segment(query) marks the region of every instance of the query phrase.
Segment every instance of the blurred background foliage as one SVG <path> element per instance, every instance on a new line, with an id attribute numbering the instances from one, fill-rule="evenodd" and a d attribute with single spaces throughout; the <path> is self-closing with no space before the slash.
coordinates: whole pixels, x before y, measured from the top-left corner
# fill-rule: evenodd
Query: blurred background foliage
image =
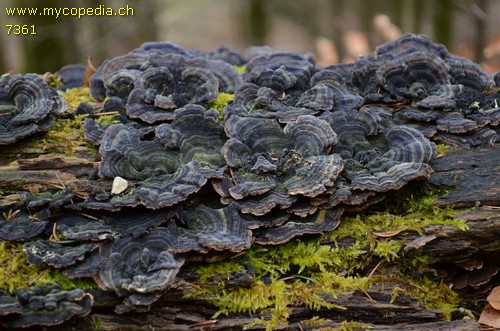
<path id="1" fill-rule="evenodd" d="M 488 71 L 500 71 L 500 1 L 495 0 L 258 0 L 44 0 L 1 0 L 0 72 L 37 72 L 56 71 L 65 64 L 85 62 L 88 55 L 97 67 L 103 60 L 125 53 L 146 41 L 159 40 L 169 40 L 189 49 L 211 50 L 223 44 L 243 52 L 248 46 L 266 44 L 278 49 L 303 53 L 310 52 L 315 53 L 319 62 L 323 64 L 354 61 L 357 56 L 372 52 L 377 45 L 395 38 L 405 32 L 422 33 L 447 46 L 450 51 L 482 63 Z M 30 16 L 18 17 L 6 16 L 5 7 L 98 7 L 102 4 L 115 8 L 128 5 L 134 8 L 134 16 L 122 17 L 70 17 Z M 7 35 L 4 24 L 27 24 L 36 26 L 37 36 L 19 36 Z"/>

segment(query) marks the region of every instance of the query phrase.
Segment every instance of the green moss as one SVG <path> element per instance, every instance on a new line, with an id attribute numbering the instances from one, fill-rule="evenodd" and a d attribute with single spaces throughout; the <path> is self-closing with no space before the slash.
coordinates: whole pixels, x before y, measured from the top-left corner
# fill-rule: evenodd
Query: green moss
<path id="1" fill-rule="evenodd" d="M 317 238 L 306 241 L 297 240 L 283 245 L 269 248 L 258 246 L 253 247 L 244 257 L 255 269 L 255 280 L 247 287 L 226 288 L 219 281 L 218 286 L 206 286 L 214 283 L 213 279 L 221 279 L 208 264 L 196 270 L 201 274 L 199 285 L 203 290 L 196 292 L 194 296 L 203 296 L 219 308 L 217 315 L 235 313 L 268 313 L 269 317 L 256 319 L 249 327 L 257 325 L 264 325 L 268 331 L 274 329 L 281 323 L 286 323 L 293 307 L 303 306 L 315 310 L 324 309 L 337 309 L 342 310 L 346 308 L 332 302 L 331 298 L 335 298 L 346 291 L 364 290 L 370 287 L 372 280 L 367 277 L 353 277 L 341 274 L 339 264 L 338 250 L 322 243 Z M 225 274 L 225 278 L 229 278 L 229 274 L 235 270 L 242 270 L 237 267 L 241 261 L 225 262 L 222 269 Z"/>
<path id="2" fill-rule="evenodd" d="M 4 197 L 10 195 L 19 193 L 18 190 L 14 189 L 4 188 L 6 187 L 0 187 L 0 197 Z"/>
<path id="3" fill-rule="evenodd" d="M 217 99 L 212 102 L 207 104 L 207 109 L 216 109 L 219 113 L 219 117 L 216 122 L 221 122 L 223 119 L 223 111 L 225 106 L 230 103 L 234 100 L 234 94 L 221 92 L 223 93 L 218 93 Z M 240 76 L 244 71 L 246 67 L 246 65 L 242 65 L 244 66 L 234 66 L 234 67 Z"/>
<path id="4" fill-rule="evenodd" d="M 308 327 L 308 329 L 318 330 L 325 331 L 343 331 L 364 330 L 368 330 L 373 328 L 373 326 L 368 324 L 363 323 L 354 321 L 342 321 L 338 327 L 334 327 L 328 326 L 334 323 L 334 321 L 328 319 L 320 318 L 316 316 L 308 320 L 301 321 L 300 323 Z"/>
<path id="5" fill-rule="evenodd" d="M 42 138 L 33 136 L 32 141 L 33 148 L 40 153 L 60 153 L 69 156 L 74 156 L 76 152 L 79 148 L 83 148 L 88 153 L 98 155 L 98 149 L 94 145 L 87 142 L 84 137 L 83 128 L 83 120 L 88 115 L 75 115 L 74 118 L 57 118 L 55 122 L 51 128 Z"/>
<path id="6" fill-rule="evenodd" d="M 347 331 L 362 330 L 366 330 L 373 329 L 373 326 L 364 323 L 353 321 L 343 321 L 340 326 L 336 328 L 330 329 L 332 331 Z"/>
<path id="7" fill-rule="evenodd" d="M 90 89 L 87 87 L 81 87 L 69 89 L 63 92 L 60 92 L 60 95 L 65 99 L 68 104 L 68 108 L 70 109 L 70 112 L 78 107 L 80 103 L 84 103 L 95 104 L 96 102 L 92 97 L 90 93 Z"/>
<path id="8" fill-rule="evenodd" d="M 296 273 L 300 274 L 306 269 L 311 270 L 326 271 L 328 267 L 334 266 L 339 261 L 332 260 L 333 251 L 331 246 L 323 245 L 317 240 L 305 242 L 297 240 L 275 247 L 254 246 L 247 254 L 248 259 L 256 270 L 257 274 L 272 277 L 279 277 L 286 274 L 297 267 Z"/>
<path id="9" fill-rule="evenodd" d="M 372 211 L 378 212 L 382 211 L 389 214 L 398 215 L 408 215 L 412 213 L 417 213 L 446 214 L 451 215 L 457 211 L 451 208 L 447 208 L 443 209 L 436 206 L 433 202 L 436 198 L 450 192 L 450 188 L 435 187 L 427 184 L 422 186 L 419 182 L 413 185 L 409 185 L 399 190 L 388 193 L 385 200 L 366 210 L 363 214 L 371 214 Z"/>
<path id="10" fill-rule="evenodd" d="M 243 267 L 239 264 L 231 261 L 223 261 L 223 262 L 208 264 L 202 264 L 201 266 L 197 267 L 197 271 L 201 276 L 199 280 L 200 283 L 205 283 L 208 281 L 214 281 L 218 282 L 216 283 L 223 282 L 219 285 L 223 285 L 224 281 L 229 279 L 232 274 L 242 271 Z"/>
<path id="11" fill-rule="evenodd" d="M 263 314 L 247 327 L 262 325 L 269 331 L 286 322 L 293 307 L 306 307 L 314 310 L 325 309 L 345 309 L 334 302 L 341 293 L 356 291 L 366 292 L 374 285 L 383 286 L 388 284 L 394 287 L 393 300 L 402 292 L 428 309 L 440 309 L 446 318 L 450 318 L 451 312 L 457 309 L 459 302 L 458 296 L 445 284 L 425 276 L 422 272 L 427 266 L 428 258 L 419 250 L 407 254 L 403 250 L 405 237 L 409 231 L 423 232 L 423 227 L 436 224 L 453 226 L 464 231 L 468 228 L 464 222 L 450 217 L 457 211 L 438 208 L 431 203 L 434 197 L 443 193 L 429 188 L 417 190 L 413 188 L 391 197 L 384 211 L 375 209 L 344 218 L 337 229 L 320 237 L 312 237 L 294 240 L 286 244 L 275 246 L 254 246 L 241 257 L 218 264 L 204 264 L 194 267 L 194 271 L 200 274 L 197 284 L 201 290 L 194 291 L 188 296 L 203 297 L 219 308 L 217 315 L 236 313 L 258 313 Z M 244 264 L 250 264 L 254 270 L 253 281 L 247 286 L 229 287 L 225 281 L 237 272 L 242 272 Z M 379 267 L 378 276 L 368 276 L 379 261 L 397 268 L 386 276 L 384 266 Z M 364 329 L 370 326 L 345 321 L 339 330 Z M 408 275 L 420 273 L 415 279 Z"/>
<path id="12" fill-rule="evenodd" d="M 0 288 L 2 288 L 12 292 L 17 288 L 30 286 L 44 269 L 37 266 L 29 265 L 26 260 L 20 244 L 11 244 L 7 242 L 0 242 Z"/>
<path id="13" fill-rule="evenodd" d="M 98 316 L 94 315 L 91 317 L 92 319 L 94 330 L 99 330 L 103 329 L 104 323 L 102 319 Z"/>
<path id="14" fill-rule="evenodd" d="M 452 148 L 451 146 L 443 144 L 437 144 L 436 147 L 436 152 L 438 156 L 443 156 L 447 154 Z"/>
<path id="15" fill-rule="evenodd" d="M 246 65 L 241 65 L 243 66 L 234 66 L 234 67 L 238 73 L 239 75 L 243 74 L 243 73 L 246 69 Z"/>
<path id="16" fill-rule="evenodd" d="M 207 105 L 207 109 L 216 109 L 219 113 L 219 117 L 217 120 L 218 122 L 222 121 L 223 117 L 223 112 L 224 108 L 226 105 L 234 100 L 234 94 L 224 93 L 219 93 L 217 99 Z"/>
<path id="17" fill-rule="evenodd" d="M 52 73 L 46 73 L 40 77 L 42 77 L 42 78 L 47 84 L 48 85 L 54 88 L 57 88 L 63 84 L 62 79 L 58 76 Z"/>
<path id="18" fill-rule="evenodd" d="M 72 280 L 63 275 L 60 270 L 53 269 L 46 267 L 29 264 L 26 259 L 25 254 L 20 243 L 11 243 L 2 241 L 0 244 L 0 288 L 5 289 L 11 293 L 19 288 L 35 286 L 40 284 L 49 283 L 56 283 L 66 290 L 77 288 L 90 289 L 98 288 L 96 284 L 89 280 Z"/>
<path id="19" fill-rule="evenodd" d="M 315 316 L 310 319 L 301 321 L 300 323 L 307 326 L 311 328 L 316 328 L 324 326 L 332 322 L 331 320 L 323 318 L 320 318 L 319 316 Z"/>
<path id="20" fill-rule="evenodd" d="M 453 312 L 457 310 L 457 308 L 461 301 L 458 295 L 450 289 L 451 288 L 441 281 L 432 280 L 425 276 L 419 279 L 413 279 L 405 274 L 401 274 L 396 277 L 392 277 L 391 282 L 400 285 L 393 288 L 391 303 L 402 293 L 411 297 L 417 301 L 417 303 L 423 306 L 427 309 L 437 309 L 441 311 L 445 319 L 449 320 Z"/>
<path id="21" fill-rule="evenodd" d="M 119 121 L 115 119 L 117 115 L 113 114 L 109 114 L 111 115 L 103 115 L 96 118 L 96 121 L 101 124 L 107 126 L 114 124 L 120 123 Z"/>

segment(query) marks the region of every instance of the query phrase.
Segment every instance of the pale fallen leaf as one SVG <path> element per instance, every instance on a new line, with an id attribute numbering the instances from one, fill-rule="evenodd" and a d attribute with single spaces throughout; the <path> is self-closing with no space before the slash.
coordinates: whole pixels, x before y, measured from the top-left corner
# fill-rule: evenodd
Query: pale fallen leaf
<path id="1" fill-rule="evenodd" d="M 500 311 L 500 286 L 496 286 L 498 287 L 493 288 L 489 295 L 488 294 L 487 300 L 491 306 L 495 309 Z"/>
<path id="2" fill-rule="evenodd" d="M 489 304 L 487 304 L 481 314 L 478 321 L 481 325 L 482 324 L 496 328 L 500 328 L 500 311 L 495 309 Z"/>
<path id="3" fill-rule="evenodd" d="M 375 235 L 381 237 L 391 237 L 395 236 L 404 231 L 408 230 L 411 227 L 407 226 L 399 230 L 390 231 L 382 232 L 374 232 Z"/>

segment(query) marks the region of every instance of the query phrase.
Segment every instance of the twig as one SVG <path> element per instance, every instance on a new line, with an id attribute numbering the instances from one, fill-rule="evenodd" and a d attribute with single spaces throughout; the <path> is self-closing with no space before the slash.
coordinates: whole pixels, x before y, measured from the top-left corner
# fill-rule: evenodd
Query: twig
<path id="1" fill-rule="evenodd" d="M 364 289 L 359 287 L 358 290 L 360 290 L 370 301 L 375 302 L 376 302 Z"/>
<path id="2" fill-rule="evenodd" d="M 35 282 L 39 280 L 42 276 L 50 270 L 51 269 L 45 269 L 36 276 L 35 278 L 26 285 L 30 286 L 34 285 Z"/>
<path id="3" fill-rule="evenodd" d="M 101 221 L 101 219 L 99 219 L 99 218 L 92 215 L 91 215 L 84 213 L 79 212 L 78 214 L 88 218 L 95 221 Z"/>
<path id="4" fill-rule="evenodd" d="M 368 276 L 368 278 L 371 278 L 380 265 L 382 264 L 383 260 L 381 260 L 372 270 Z"/>
<path id="5" fill-rule="evenodd" d="M 58 242 L 61 240 L 58 237 L 56 229 L 57 225 L 57 223 L 54 223 L 51 236 L 50 235 L 49 241 L 53 241 Z"/>
<path id="6" fill-rule="evenodd" d="M 200 322 L 195 323 L 190 325 L 189 328 L 202 327 L 212 325 L 218 323 L 218 320 L 214 319 L 212 320 L 208 320 Z"/>
<path id="7" fill-rule="evenodd" d="M 11 211 L 13 210 L 9 210 L 8 215 L 7 213 L 6 221 L 10 221 L 16 217 L 19 213 L 21 210 L 19 209 L 13 212 Z"/>
<path id="8" fill-rule="evenodd" d="M 120 113 L 117 111 L 110 111 L 110 112 L 94 113 L 93 116 L 99 116 L 112 115 L 116 115 Z"/>

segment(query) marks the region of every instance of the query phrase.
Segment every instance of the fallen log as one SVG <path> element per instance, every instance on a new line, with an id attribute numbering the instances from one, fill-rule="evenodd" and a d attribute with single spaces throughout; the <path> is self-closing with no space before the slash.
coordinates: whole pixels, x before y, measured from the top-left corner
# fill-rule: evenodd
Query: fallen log
<path id="1" fill-rule="evenodd" d="M 500 232 L 500 214 L 497 207 L 500 203 L 500 194 L 498 182 L 499 147 L 488 147 L 477 150 L 451 152 L 432 162 L 434 172 L 429 181 L 433 186 L 455 188 L 434 200 L 439 207 L 477 207 L 455 214 L 453 218 L 465 220 L 468 227 L 466 232 L 449 225 L 432 225 L 423 227 L 421 233 L 409 231 L 396 234 L 394 238 L 404 240 L 403 251 L 407 254 L 417 250 L 429 258 L 429 271 L 441 272 L 441 276 L 452 283 L 452 277 L 445 272 L 471 260 L 485 261 L 484 265 L 493 264 L 498 269 L 498 263 L 495 258 L 500 252 L 500 243 L 497 239 Z M 275 325 L 275 329 L 305 330 L 319 328 L 340 328 L 384 330 L 397 330 L 403 328 L 407 330 L 479 330 L 478 322 L 468 319 L 445 322 L 441 309 L 429 309 L 409 295 L 401 293 L 394 299 L 394 283 L 382 281 L 366 290 L 349 291 L 334 297 L 325 296 L 324 301 L 341 308 L 315 308 L 298 305 L 289 307 L 288 323 L 280 322 Z M 129 313 L 121 316 L 113 312 L 106 303 L 109 298 L 103 292 L 93 291 L 96 302 L 95 308 L 90 315 L 65 324 L 62 329 L 78 324 L 80 329 L 92 329 L 97 326 L 104 330 L 141 330 L 146 325 L 151 329 L 172 330 L 238 330 L 253 324 L 252 329 L 264 329 L 264 325 L 254 322 L 259 318 L 265 320 L 271 318 L 265 309 L 248 313 L 232 313 L 215 317 L 219 309 L 210 297 L 184 298 L 186 288 L 168 291 L 147 313 Z M 67 156 L 48 153 L 27 158 L 22 156 L 32 152 L 31 146 L 27 150 L 19 149 L 17 160 L 13 161 L 10 154 L 4 154 L 0 160 L 0 187 L 9 191 L 28 190 L 35 185 L 38 189 L 58 187 L 70 187 L 84 197 L 97 185 L 97 181 L 90 179 L 97 169 L 98 160 L 92 155 Z M 489 288 L 498 282 L 497 272 L 492 270 L 485 281 Z M 384 277 L 391 277 L 391 263 L 384 263 L 387 271 Z M 179 284 L 185 282 L 189 285 L 190 277 L 179 276 Z M 349 245 L 349 241 L 345 239 L 335 243 Z M 106 183 L 104 189 L 109 189 L 111 183 Z"/>

